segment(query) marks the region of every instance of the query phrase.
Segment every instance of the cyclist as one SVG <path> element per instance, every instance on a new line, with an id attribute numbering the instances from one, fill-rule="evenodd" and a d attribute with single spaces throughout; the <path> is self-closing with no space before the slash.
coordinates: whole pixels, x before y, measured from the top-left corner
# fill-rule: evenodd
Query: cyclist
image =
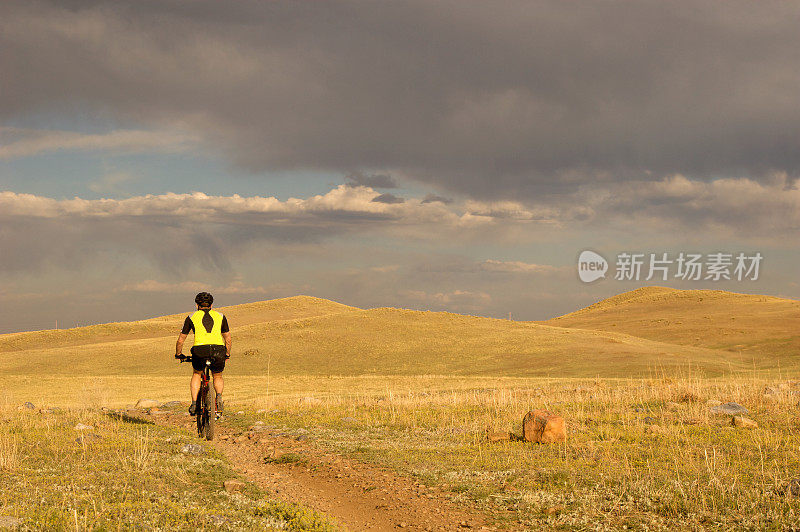
<path id="1" fill-rule="evenodd" d="M 210 367 L 213 377 L 213 382 L 216 393 L 216 411 L 222 414 L 224 407 L 222 397 L 224 382 L 222 374 L 226 360 L 230 355 L 232 340 L 227 320 L 224 315 L 211 309 L 213 302 L 213 296 L 206 292 L 201 292 L 194 298 L 197 305 L 197 311 L 186 317 L 176 344 L 175 358 L 179 358 L 182 354 L 183 344 L 189 332 L 194 332 L 194 344 L 191 350 L 192 357 L 193 373 L 190 384 L 191 404 L 189 411 L 190 415 L 196 415 L 196 403 L 206 358 L 213 360 Z"/>

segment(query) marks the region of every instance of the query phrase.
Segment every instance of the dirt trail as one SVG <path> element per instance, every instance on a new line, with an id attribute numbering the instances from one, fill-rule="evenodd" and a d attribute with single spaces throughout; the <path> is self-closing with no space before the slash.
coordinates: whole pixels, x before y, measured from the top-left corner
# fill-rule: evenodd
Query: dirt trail
<path id="1" fill-rule="evenodd" d="M 388 471 L 321 451 L 308 443 L 267 430 L 237 431 L 223 426 L 218 428 L 218 436 L 212 445 L 227 456 L 232 464 L 246 477 L 280 500 L 296 502 L 315 509 L 331 517 L 351 531 L 373 530 L 377 531 L 401 529 L 418 531 L 459 530 L 494 530 L 486 525 L 486 519 L 476 511 L 457 507 L 448 500 L 449 493 L 444 493 Z M 188 418 L 180 415 L 147 416 L 151 420 L 189 428 L 194 425 Z"/>

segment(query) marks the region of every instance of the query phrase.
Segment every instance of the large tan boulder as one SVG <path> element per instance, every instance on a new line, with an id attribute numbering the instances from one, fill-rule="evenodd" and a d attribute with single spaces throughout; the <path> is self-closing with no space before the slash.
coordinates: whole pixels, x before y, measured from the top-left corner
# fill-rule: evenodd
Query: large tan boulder
<path id="1" fill-rule="evenodd" d="M 527 413 L 523 419 L 522 429 L 524 441 L 538 443 L 548 443 L 563 442 L 566 438 L 566 431 L 564 419 L 560 416 L 556 416 L 544 410 L 534 410 Z"/>

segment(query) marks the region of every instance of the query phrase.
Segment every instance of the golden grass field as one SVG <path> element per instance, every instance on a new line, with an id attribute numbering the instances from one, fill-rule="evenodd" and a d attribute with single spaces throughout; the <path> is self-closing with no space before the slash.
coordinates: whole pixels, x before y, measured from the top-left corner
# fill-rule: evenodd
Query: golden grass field
<path id="1" fill-rule="evenodd" d="M 646 288 L 623 294 L 548 322 L 532 323 L 393 309 L 361 310 L 305 296 L 222 309 L 233 325 L 234 351 L 226 375 L 226 402 L 236 412 L 228 423 L 245 426 L 256 421 L 287 431 L 306 429 L 314 445 L 331 453 L 383 466 L 448 493 L 452 500 L 487 513 L 497 529 L 612 530 L 783 530 L 800 528 L 800 477 L 800 382 L 799 361 L 800 301 L 718 292 Z M 99 406 L 124 407 L 145 396 L 161 401 L 188 399 L 188 369 L 171 358 L 183 314 L 138 322 L 0 336 L 1 370 L 6 377 L 4 421 L 0 426 L 0 468 L 16 481 L 3 489 L 1 513 L 20 515 L 12 490 L 34 501 L 40 492 L 56 497 L 46 485 L 51 460 L 71 461 L 74 475 L 92 468 L 59 432 L 82 415 L 93 420 Z M 516 442 L 488 443 L 485 430 L 519 432 L 522 416 L 532 408 L 546 408 L 565 417 L 569 433 L 566 444 L 534 445 Z M 85 524 L 114 521 L 111 510 L 92 521 L 92 501 L 62 486 L 61 503 L 52 520 L 85 515 Z M 732 401 L 745 405 L 757 429 L 732 427 L 731 417 L 712 414 L 711 405 Z M 15 412 L 23 401 L 69 408 L 67 422 Z M 273 513 L 230 507 L 223 509 L 254 528 Z M 164 454 L 167 473 L 197 491 L 205 488 Z M 126 460 L 135 460 L 138 427 L 110 427 L 128 434 Z M 48 455 L 33 447 L 40 437 L 50 438 Z M 307 528 L 331 526 L 312 514 Z M 122 487 L 109 486 L 108 498 Z"/>

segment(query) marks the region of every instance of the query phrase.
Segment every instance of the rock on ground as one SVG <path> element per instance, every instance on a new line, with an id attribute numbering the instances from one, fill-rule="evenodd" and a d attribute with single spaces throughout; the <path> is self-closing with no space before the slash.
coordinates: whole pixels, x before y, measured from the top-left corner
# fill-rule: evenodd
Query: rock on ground
<path id="1" fill-rule="evenodd" d="M 74 426 L 74 430 L 81 431 L 94 429 L 94 427 L 90 425 L 87 425 L 82 423 L 78 423 Z"/>
<path id="2" fill-rule="evenodd" d="M 245 483 L 239 480 L 234 479 L 230 479 L 223 482 L 223 486 L 225 490 L 230 493 L 240 491 L 245 487 Z"/>
<path id="3" fill-rule="evenodd" d="M 758 426 L 757 422 L 745 417 L 741 416 L 734 416 L 732 421 L 732 425 L 736 427 L 745 428 L 757 428 Z"/>
<path id="4" fill-rule="evenodd" d="M 0 515 L 0 527 L 3 528 L 10 528 L 8 529 L 19 527 L 23 524 L 23 520 L 19 518 L 12 516 L 4 515 Z"/>
<path id="5" fill-rule="evenodd" d="M 564 419 L 560 416 L 556 416 L 544 410 L 534 410 L 527 413 L 523 419 L 522 430 L 524 440 L 529 442 L 542 443 L 564 442 L 566 438 L 566 431 Z"/>
<path id="6" fill-rule="evenodd" d="M 734 415 L 749 414 L 748 409 L 738 403 L 732 402 L 722 404 L 711 407 L 711 412 L 715 414 L 726 415 Z"/>
<path id="7" fill-rule="evenodd" d="M 796 478 L 789 481 L 790 482 L 779 490 L 784 495 L 792 497 L 800 497 L 800 478 Z"/>
<path id="8" fill-rule="evenodd" d="M 22 406 L 23 408 L 28 409 L 33 409 L 37 408 L 35 406 L 32 402 L 25 402 Z"/>
<path id="9" fill-rule="evenodd" d="M 184 454 L 200 455 L 205 453 L 205 447 L 201 445 L 193 443 L 183 445 L 180 449 L 180 452 Z"/>
<path id="10" fill-rule="evenodd" d="M 307 396 L 300 398 L 299 403 L 300 405 L 304 405 L 309 406 L 318 405 L 322 403 L 322 400 L 311 396 Z"/>
<path id="11" fill-rule="evenodd" d="M 136 404 L 134 408 L 141 409 L 146 409 L 156 407 L 160 407 L 161 405 L 159 402 L 151 399 L 139 399 Z"/>
<path id="12" fill-rule="evenodd" d="M 85 433 L 75 438 L 75 442 L 80 444 L 87 443 L 93 443 L 101 440 L 103 438 L 99 435 L 94 433 Z"/>
<path id="13" fill-rule="evenodd" d="M 488 441 L 495 443 L 496 442 L 505 441 L 509 441 L 511 438 L 510 433 L 506 432 L 491 432 L 487 431 L 487 437 Z"/>

